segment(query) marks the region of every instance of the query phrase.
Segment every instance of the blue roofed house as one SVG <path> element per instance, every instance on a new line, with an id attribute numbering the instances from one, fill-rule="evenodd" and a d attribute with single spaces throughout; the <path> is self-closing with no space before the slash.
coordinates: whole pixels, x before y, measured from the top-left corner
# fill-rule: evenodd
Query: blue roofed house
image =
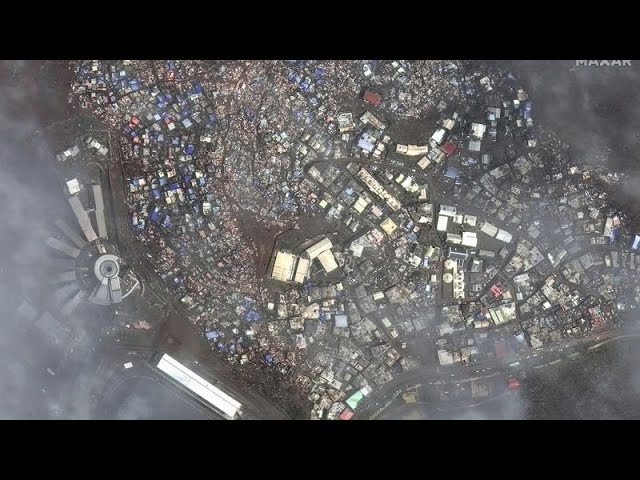
<path id="1" fill-rule="evenodd" d="M 459 171 L 456 167 L 452 166 L 448 166 L 448 167 L 445 172 L 445 176 L 448 178 L 452 179 L 456 179 L 460 176 L 460 172 Z"/>
<path id="2" fill-rule="evenodd" d="M 363 134 L 363 136 L 359 139 L 358 144 L 358 146 L 369 153 L 373 151 L 374 147 L 373 143 L 372 143 L 370 138 L 367 134 Z"/>

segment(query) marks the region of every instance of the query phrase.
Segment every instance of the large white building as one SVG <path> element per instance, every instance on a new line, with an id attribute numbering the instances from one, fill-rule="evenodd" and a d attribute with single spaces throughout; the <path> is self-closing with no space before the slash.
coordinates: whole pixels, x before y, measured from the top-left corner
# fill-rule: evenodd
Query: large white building
<path id="1" fill-rule="evenodd" d="M 240 412 L 241 404 L 237 401 L 189 369 L 167 354 L 164 354 L 157 365 L 158 369 L 202 399 L 222 413 L 229 419 L 235 419 Z"/>
<path id="2" fill-rule="evenodd" d="M 326 274 L 340 268 L 331 249 L 333 245 L 329 238 L 325 238 L 308 248 L 305 251 L 309 258 L 309 260 L 301 258 L 299 262 L 307 262 L 304 266 L 308 271 L 311 263 L 315 258 L 319 261 Z"/>
<path id="3" fill-rule="evenodd" d="M 335 270 L 339 267 L 336 261 L 335 257 L 331 251 L 332 250 L 326 250 L 317 257 L 326 273 L 329 273 Z"/>
<path id="4" fill-rule="evenodd" d="M 321 254 L 326 251 L 332 249 L 333 245 L 329 238 L 324 237 L 324 239 L 315 244 L 308 248 L 307 248 L 306 252 L 310 259 L 312 260 L 316 258 Z"/>
<path id="5" fill-rule="evenodd" d="M 310 267 L 311 261 L 303 258 L 299 258 L 294 279 L 294 282 L 302 284 L 308 278 L 309 274 Z"/>
<path id="6" fill-rule="evenodd" d="M 480 231 L 491 237 L 495 237 L 498 232 L 498 228 L 488 222 L 485 222 L 480 229 Z"/>
<path id="7" fill-rule="evenodd" d="M 291 281 L 294 277 L 294 273 L 297 259 L 295 255 L 278 250 L 274 263 L 271 276 L 273 279 L 285 282 Z"/>
<path id="8" fill-rule="evenodd" d="M 467 247 L 471 247 L 473 248 L 477 247 L 477 234 L 474 232 L 468 232 L 466 231 L 462 233 L 462 245 Z"/>
<path id="9" fill-rule="evenodd" d="M 271 277 L 272 279 L 285 282 L 293 282 L 301 284 L 304 283 L 309 276 L 310 266 L 310 260 L 282 251 L 278 251 L 275 258 L 272 270 Z"/>
<path id="10" fill-rule="evenodd" d="M 504 230 L 500 229 L 497 234 L 496 239 L 502 241 L 506 243 L 510 243 L 512 239 L 512 235 L 508 232 Z"/>
<path id="11" fill-rule="evenodd" d="M 440 232 L 446 232 L 448 224 L 449 217 L 441 215 L 438 216 L 438 217 L 436 230 Z"/>

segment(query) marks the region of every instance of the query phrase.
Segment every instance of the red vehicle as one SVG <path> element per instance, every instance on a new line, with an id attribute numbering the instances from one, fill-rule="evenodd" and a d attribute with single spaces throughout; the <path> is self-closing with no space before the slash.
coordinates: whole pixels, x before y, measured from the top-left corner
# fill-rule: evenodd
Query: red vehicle
<path id="1" fill-rule="evenodd" d="M 512 377 L 507 380 L 507 385 L 510 391 L 511 390 L 515 390 L 519 389 L 521 385 L 517 378 L 513 377 Z"/>

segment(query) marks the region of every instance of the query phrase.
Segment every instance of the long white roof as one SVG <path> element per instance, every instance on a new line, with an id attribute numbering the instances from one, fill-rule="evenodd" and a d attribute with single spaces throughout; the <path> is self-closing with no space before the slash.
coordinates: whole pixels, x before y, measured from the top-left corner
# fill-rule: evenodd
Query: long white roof
<path id="1" fill-rule="evenodd" d="M 508 232 L 504 230 L 500 229 L 497 234 L 496 239 L 507 243 L 510 243 L 512 239 L 512 235 Z"/>
<path id="2" fill-rule="evenodd" d="M 156 367 L 162 371 L 216 408 L 232 418 L 236 415 L 241 407 L 240 403 L 214 386 L 167 354 L 164 354 Z"/>
<path id="3" fill-rule="evenodd" d="M 498 232 L 498 228 L 488 222 L 485 222 L 481 228 L 480 231 L 491 237 L 495 237 Z"/>
<path id="4" fill-rule="evenodd" d="M 332 242 L 326 237 L 324 239 L 312 246 L 307 249 L 306 251 L 309 256 L 312 260 L 317 257 L 322 253 L 332 248 L 333 246 Z"/>

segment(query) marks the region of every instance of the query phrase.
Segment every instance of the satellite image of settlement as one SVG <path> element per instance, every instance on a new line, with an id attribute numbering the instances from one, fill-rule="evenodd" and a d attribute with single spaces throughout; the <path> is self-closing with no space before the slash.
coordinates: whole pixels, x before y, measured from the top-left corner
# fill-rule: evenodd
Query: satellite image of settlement
<path id="1" fill-rule="evenodd" d="M 6 255 L 2 261 L 3 303 L 10 313 L 2 324 L 0 419 L 314 419 L 337 420 L 414 419 L 640 419 L 640 274 L 640 107 L 640 78 L 634 61 L 300 60 L 258 61 L 88 60 L 84 61 L 3 61 L 0 69 L 2 94 L 2 195 L 7 225 L 0 236 Z"/>

